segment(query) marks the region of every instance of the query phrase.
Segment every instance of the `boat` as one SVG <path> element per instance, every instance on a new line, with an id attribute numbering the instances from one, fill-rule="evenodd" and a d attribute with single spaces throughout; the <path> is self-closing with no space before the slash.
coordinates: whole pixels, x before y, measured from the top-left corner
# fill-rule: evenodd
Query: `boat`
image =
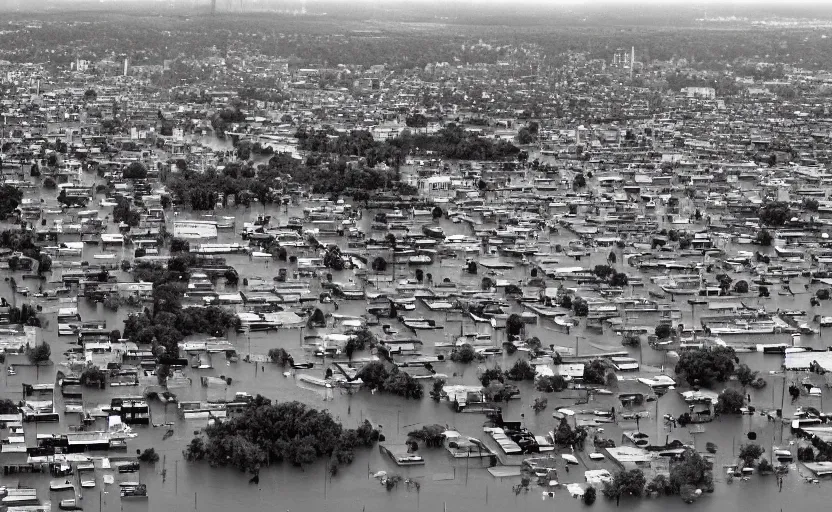
<path id="1" fill-rule="evenodd" d="M 120 493 L 122 499 L 146 499 L 148 498 L 146 485 L 135 482 L 122 482 L 120 485 L 121 488 Z"/>
<path id="2" fill-rule="evenodd" d="M 130 473 L 138 471 L 140 468 L 140 464 L 137 462 L 128 461 L 118 465 L 118 473 Z"/>
<path id="3" fill-rule="evenodd" d="M 64 499 L 59 502 L 59 510 L 82 510 L 82 507 L 78 504 L 76 499 L 72 498 L 73 499 Z"/>
<path id="4" fill-rule="evenodd" d="M 408 258 L 408 265 L 428 265 L 432 263 L 432 259 L 429 255 L 423 254 L 417 254 Z"/>
<path id="5" fill-rule="evenodd" d="M 70 490 L 74 490 L 74 485 L 68 480 L 59 480 L 50 482 L 50 491 L 54 491 L 56 492 Z"/>
<path id="6" fill-rule="evenodd" d="M 412 318 L 400 317 L 400 320 L 404 325 L 412 330 L 423 330 L 442 329 L 442 326 L 437 326 L 434 320 L 430 319 L 418 318 Z"/>
<path id="7" fill-rule="evenodd" d="M 298 380 L 322 387 L 329 388 L 333 387 L 331 383 L 324 379 L 304 374 L 298 375 Z"/>
<path id="8" fill-rule="evenodd" d="M 426 225 L 422 227 L 422 233 L 426 236 L 431 238 L 440 239 L 444 239 L 445 237 L 444 231 L 441 227 L 432 225 Z"/>
<path id="9" fill-rule="evenodd" d="M 568 454 L 562 454 L 561 456 L 567 465 L 579 465 L 579 462 L 577 458 L 572 455 Z"/>
<path id="10" fill-rule="evenodd" d="M 774 449 L 774 456 L 778 461 L 783 462 L 790 462 L 794 459 L 790 450 L 782 449 Z"/>

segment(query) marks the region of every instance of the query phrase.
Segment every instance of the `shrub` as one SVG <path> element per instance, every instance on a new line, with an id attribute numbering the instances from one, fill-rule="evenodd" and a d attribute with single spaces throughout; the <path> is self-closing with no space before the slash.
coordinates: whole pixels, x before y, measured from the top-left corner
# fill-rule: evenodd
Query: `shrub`
<path id="1" fill-rule="evenodd" d="M 541 411 L 545 410 L 548 404 L 548 399 L 544 397 L 537 397 L 534 401 L 532 408 L 536 413 L 543 412 Z"/>
<path id="2" fill-rule="evenodd" d="M 830 291 L 831 290 L 823 288 L 825 289 L 821 289 L 816 292 L 816 297 L 820 300 L 828 300 L 830 297 Z"/>
<path id="3" fill-rule="evenodd" d="M 622 338 L 622 345 L 636 347 L 640 345 L 641 341 L 640 336 L 635 334 L 629 333 Z"/>
<path id="4" fill-rule="evenodd" d="M 743 294 L 748 293 L 749 289 L 749 286 L 746 280 L 739 280 L 734 284 L 734 288 L 733 288 L 735 293 Z"/>

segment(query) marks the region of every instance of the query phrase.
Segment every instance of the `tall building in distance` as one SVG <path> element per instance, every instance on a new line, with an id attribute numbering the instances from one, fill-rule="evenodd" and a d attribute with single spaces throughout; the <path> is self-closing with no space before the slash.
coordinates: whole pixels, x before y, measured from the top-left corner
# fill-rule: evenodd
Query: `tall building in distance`
<path id="1" fill-rule="evenodd" d="M 635 62 L 635 49 L 633 46 L 629 52 L 624 49 L 618 48 L 614 51 L 612 59 L 612 67 L 629 70 L 630 76 L 632 79 L 633 70 Z"/>
<path id="2" fill-rule="evenodd" d="M 629 67 L 629 56 L 627 51 L 621 48 L 617 48 L 613 53 L 612 64 L 613 67 Z"/>

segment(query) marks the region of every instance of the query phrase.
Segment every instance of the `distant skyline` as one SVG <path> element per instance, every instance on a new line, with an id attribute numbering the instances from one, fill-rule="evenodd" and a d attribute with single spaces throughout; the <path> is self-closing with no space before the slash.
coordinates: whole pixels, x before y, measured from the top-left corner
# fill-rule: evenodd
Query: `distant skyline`
<path id="1" fill-rule="evenodd" d="M 447 18 L 451 21 L 469 21 L 474 18 L 484 23 L 500 23 L 501 18 L 512 24 L 520 23 L 543 24 L 552 21 L 581 20 L 587 15 L 587 21 L 642 25 L 652 22 L 688 24 L 703 17 L 714 18 L 745 18 L 756 20 L 774 17 L 820 19 L 832 19 L 832 0 L 577 0 L 216 0 L 217 12 L 300 11 L 315 15 L 345 16 L 356 18 L 427 22 L 435 18 Z M 182 13 L 204 14 L 210 10 L 211 0 L 0 0 L 0 9 L 18 13 L 51 11 L 71 11 L 73 7 L 86 11 L 111 10 L 116 6 L 121 10 L 140 10 L 152 5 L 155 12 L 173 10 Z"/>

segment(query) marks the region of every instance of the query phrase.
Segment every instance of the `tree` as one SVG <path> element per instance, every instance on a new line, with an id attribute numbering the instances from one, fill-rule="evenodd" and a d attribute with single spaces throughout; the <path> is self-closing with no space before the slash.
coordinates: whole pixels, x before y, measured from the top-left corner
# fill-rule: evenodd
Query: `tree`
<path id="1" fill-rule="evenodd" d="M 227 268 L 224 273 L 224 277 L 227 285 L 232 286 L 237 286 L 239 281 L 239 277 L 237 271 L 233 268 Z"/>
<path id="2" fill-rule="evenodd" d="M 387 262 L 383 257 L 379 256 L 374 258 L 372 262 L 372 269 L 377 272 L 384 272 L 387 267 Z"/>
<path id="3" fill-rule="evenodd" d="M 441 207 L 437 206 L 435 206 L 432 210 L 432 217 L 435 221 L 436 220 L 440 219 L 443 215 L 444 213 Z"/>
<path id="4" fill-rule="evenodd" d="M 424 393 L 424 389 L 422 384 L 408 373 L 399 369 L 394 365 L 387 378 L 383 383 L 382 390 L 388 392 L 401 396 L 407 399 L 413 398 L 418 400 L 422 398 Z"/>
<path id="5" fill-rule="evenodd" d="M 4 219 L 14 212 L 19 205 L 21 200 L 22 200 L 23 194 L 20 190 L 13 186 L 6 184 L 0 186 L 0 219 Z"/>
<path id="6" fill-rule="evenodd" d="M 765 451 L 764 448 L 757 444 L 753 443 L 750 443 L 746 445 L 742 445 L 739 453 L 739 457 L 747 467 L 752 466 L 756 460 L 760 458 Z"/>
<path id="7" fill-rule="evenodd" d="M 345 264 L 342 256 L 341 251 L 338 245 L 333 244 L 328 247 L 324 256 L 323 261 L 324 265 L 328 268 L 339 271 L 344 269 Z"/>
<path id="8" fill-rule="evenodd" d="M 81 374 L 79 379 L 81 386 L 98 387 L 104 388 L 103 387 L 106 380 L 106 374 L 96 366 L 92 366 L 85 369 Z"/>
<path id="9" fill-rule="evenodd" d="M 608 265 L 596 265 L 594 268 L 594 274 L 599 278 L 605 280 L 611 275 L 615 272 L 613 268 Z"/>
<path id="10" fill-rule="evenodd" d="M 673 331 L 672 327 L 668 324 L 658 324 L 655 329 L 655 334 L 661 341 L 670 337 Z"/>
<path id="11" fill-rule="evenodd" d="M 586 488 L 584 492 L 583 499 L 584 504 L 590 506 L 594 504 L 596 500 L 596 488 L 590 485 Z"/>
<path id="12" fill-rule="evenodd" d="M 743 294 L 748 293 L 749 289 L 749 286 L 746 280 L 738 280 L 734 285 L 733 289 L 735 293 Z"/>
<path id="13" fill-rule="evenodd" d="M 674 494 L 668 477 L 663 474 L 658 474 L 648 483 L 645 489 L 648 493 L 655 493 L 659 495 L 667 495 Z"/>
<path id="14" fill-rule="evenodd" d="M 482 278 L 481 283 L 481 289 L 484 291 L 489 291 L 493 288 L 495 284 L 493 280 L 489 277 L 488 278 L 487 276 Z"/>
<path id="15" fill-rule="evenodd" d="M 531 144 L 533 140 L 532 136 L 529 129 L 524 127 L 518 131 L 517 140 L 519 144 L 524 145 Z"/>
<path id="16" fill-rule="evenodd" d="M 36 345 L 34 348 L 30 348 L 27 352 L 28 359 L 32 364 L 39 365 L 45 363 L 49 361 L 51 356 L 51 348 L 49 344 L 45 341 L 40 344 Z"/>
<path id="17" fill-rule="evenodd" d="M 757 378 L 758 372 L 753 370 L 747 365 L 743 363 L 739 365 L 736 371 L 737 376 L 738 380 L 743 386 L 747 386 L 752 384 L 755 380 Z"/>
<path id="18" fill-rule="evenodd" d="M 133 162 L 124 169 L 123 174 L 123 179 L 128 179 L 139 180 L 146 179 L 148 174 L 147 170 L 144 165 L 138 162 Z"/>
<path id="19" fill-rule="evenodd" d="M 469 344 L 464 344 L 456 348 L 451 352 L 450 357 L 451 361 L 461 363 L 469 363 L 476 359 L 477 355 L 475 349 Z"/>
<path id="20" fill-rule="evenodd" d="M 579 317 L 583 317 L 587 316 L 589 312 L 589 308 L 588 304 L 586 300 L 580 297 L 576 297 L 572 302 L 572 308 L 575 315 Z"/>
<path id="21" fill-rule="evenodd" d="M 159 461 L 160 458 L 153 447 L 144 450 L 138 457 L 138 461 L 154 464 Z"/>
<path id="22" fill-rule="evenodd" d="M 823 289 L 819 289 L 816 293 L 816 297 L 820 300 L 829 300 L 829 299 L 832 294 L 831 292 L 830 294 L 830 289 L 824 288 Z"/>
<path id="23" fill-rule="evenodd" d="M 271 362 L 278 364 L 284 368 L 287 364 L 292 364 L 293 358 L 289 354 L 284 348 L 273 348 L 268 351 L 268 356 Z"/>
<path id="24" fill-rule="evenodd" d="M 690 385 L 699 384 L 705 387 L 716 382 L 725 382 L 734 372 L 734 365 L 736 358 L 734 350 L 729 347 L 714 347 L 709 350 L 689 350 L 683 352 L 675 368 L 676 375 L 683 376 Z"/>
<path id="25" fill-rule="evenodd" d="M 46 253 L 42 253 L 39 258 L 38 273 L 40 275 L 51 271 L 52 264 L 52 260 L 50 256 Z"/>
<path id="26" fill-rule="evenodd" d="M 512 283 L 512 284 L 507 285 L 504 290 L 507 296 L 512 295 L 522 295 L 523 293 L 522 289 L 519 286 Z"/>
<path id="27" fill-rule="evenodd" d="M 423 426 L 418 430 L 411 431 L 407 434 L 408 439 L 412 439 L 422 441 L 427 448 L 440 448 L 445 437 L 446 426 L 433 424 Z"/>
<path id="28" fill-rule="evenodd" d="M 510 400 L 510 395 L 507 391 L 506 385 L 498 380 L 494 380 L 484 387 L 483 392 L 486 401 L 493 402 L 501 402 Z"/>
<path id="29" fill-rule="evenodd" d="M 609 284 L 614 287 L 624 287 L 628 285 L 628 277 L 625 273 L 619 272 L 614 272 L 609 280 Z"/>
<path id="30" fill-rule="evenodd" d="M 190 244 L 188 240 L 180 238 L 171 238 L 170 252 L 173 253 L 186 252 L 190 252 Z"/>
<path id="31" fill-rule="evenodd" d="M 594 359 L 584 367 L 583 379 L 585 383 L 592 384 L 603 385 L 605 384 L 606 364 L 600 359 Z"/>
<path id="32" fill-rule="evenodd" d="M 467 272 L 470 274 L 477 274 L 477 264 L 475 261 L 471 260 L 467 262 Z"/>
<path id="33" fill-rule="evenodd" d="M 766 247 L 771 246 L 772 240 L 773 242 L 773 237 L 769 231 L 764 229 L 757 233 L 756 238 L 757 243 L 761 245 Z"/>
<path id="34" fill-rule="evenodd" d="M 743 394 L 733 389 L 726 389 L 718 395 L 718 402 L 716 407 L 717 411 L 726 414 L 737 414 L 741 412 L 741 408 L 745 405 L 745 398 Z"/>
<path id="35" fill-rule="evenodd" d="M 12 414 L 16 414 L 19 412 L 19 408 L 16 403 L 9 399 L 0 399 L 0 415 Z"/>
<path id="36" fill-rule="evenodd" d="M 613 499 L 619 499 L 623 496 L 632 496 L 639 497 L 643 494 L 646 483 L 646 479 L 643 472 L 637 468 L 629 471 L 621 470 L 614 475 L 612 482 L 605 483 L 605 487 L 603 492 L 606 497 Z"/>
<path id="37" fill-rule="evenodd" d="M 521 381 L 526 380 L 531 381 L 535 379 L 536 371 L 526 359 L 518 359 L 514 364 L 505 374 L 508 379 L 515 381 Z"/>
<path id="38" fill-rule="evenodd" d="M 817 212 L 819 207 L 819 203 L 817 199 L 812 198 L 804 199 L 803 206 L 807 211 L 813 212 Z"/>
<path id="39" fill-rule="evenodd" d="M 759 211 L 759 217 L 762 223 L 766 225 L 777 226 L 781 226 L 789 220 L 790 216 L 790 210 L 788 202 L 769 202 L 762 207 Z"/>
<path id="40" fill-rule="evenodd" d="M 332 417 L 329 412 L 312 409 L 299 402 L 283 402 L 275 404 L 258 395 L 242 413 L 221 423 L 213 424 L 205 429 L 206 440 L 193 440 L 184 453 L 186 460 L 193 461 L 205 459 L 213 466 L 230 466 L 256 474 L 263 465 L 284 460 L 298 466 L 309 464 L 319 458 L 334 456 L 339 463 L 349 463 L 353 456 L 352 451 L 359 447 L 368 447 L 379 439 L 379 433 L 367 421 L 355 429 L 346 429 Z"/>
<path id="41" fill-rule="evenodd" d="M 663 488 L 665 494 L 680 494 L 685 486 L 691 486 L 694 488 L 701 488 L 705 490 L 712 490 L 713 486 L 713 480 L 708 463 L 699 453 L 692 449 L 687 449 L 682 456 L 681 460 L 672 464 L 670 470 L 670 479 L 662 482 Z"/>
<path id="42" fill-rule="evenodd" d="M 524 324 L 520 315 L 514 313 L 509 315 L 506 321 L 506 332 L 508 336 L 519 336 L 523 330 Z"/>
<path id="43" fill-rule="evenodd" d="M 496 381 L 502 383 L 504 382 L 505 377 L 503 372 L 499 365 L 494 366 L 496 367 L 485 369 L 479 377 L 481 383 L 483 387 L 487 387 L 492 381 Z"/>
<path id="44" fill-rule="evenodd" d="M 564 391 L 568 386 L 568 384 L 564 377 L 557 375 L 550 376 L 543 376 L 536 380 L 535 387 L 538 391 L 548 393 Z"/>
<path id="45" fill-rule="evenodd" d="M 573 188 L 577 189 L 586 187 L 586 177 L 581 172 L 574 177 L 573 182 Z"/>

